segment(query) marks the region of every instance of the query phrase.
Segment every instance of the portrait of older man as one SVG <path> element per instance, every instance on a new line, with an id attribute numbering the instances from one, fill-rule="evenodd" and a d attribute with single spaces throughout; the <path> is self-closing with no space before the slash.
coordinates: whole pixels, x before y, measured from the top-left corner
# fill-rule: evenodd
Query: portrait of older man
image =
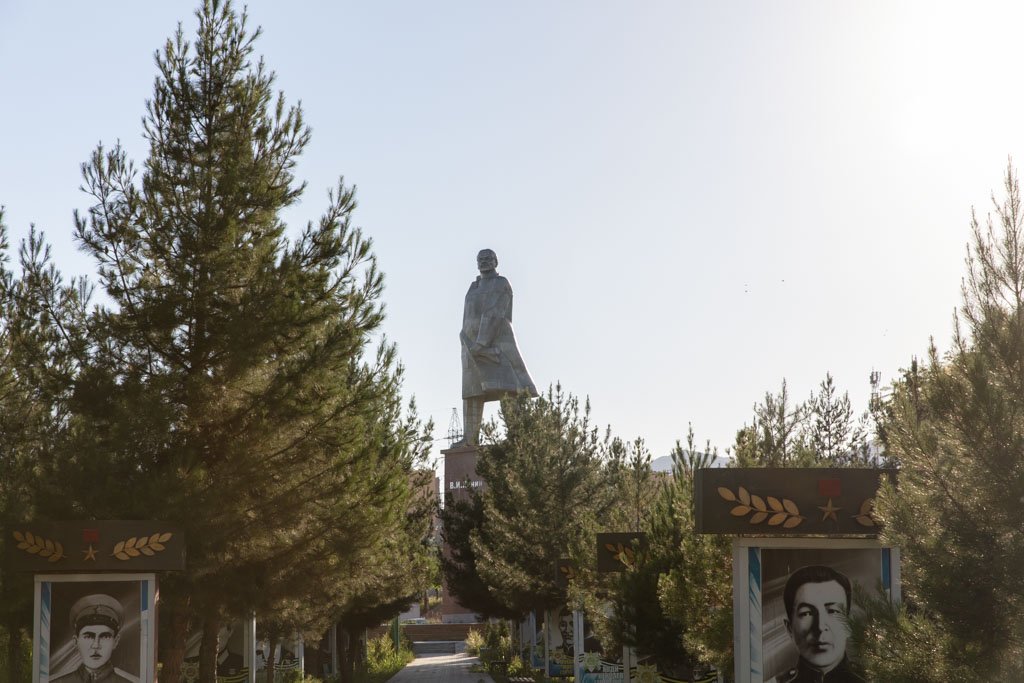
<path id="1" fill-rule="evenodd" d="M 851 670 L 847 654 L 847 641 L 849 637 L 847 618 L 851 605 L 852 589 L 850 581 L 845 575 L 828 566 L 813 565 L 802 567 L 791 574 L 786 582 L 783 597 L 786 612 L 785 627 L 799 655 L 795 667 L 776 679 L 780 683 L 864 683 L 862 678 Z"/>

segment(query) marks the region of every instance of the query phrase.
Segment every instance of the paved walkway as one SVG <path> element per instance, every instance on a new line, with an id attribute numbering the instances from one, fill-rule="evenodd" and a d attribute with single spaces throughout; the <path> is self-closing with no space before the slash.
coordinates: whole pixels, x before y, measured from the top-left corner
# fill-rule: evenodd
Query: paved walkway
<path id="1" fill-rule="evenodd" d="M 469 667 L 479 661 L 476 657 L 469 656 L 464 653 L 457 654 L 440 654 L 419 656 L 388 681 L 388 683 L 493 683 L 493 679 L 488 674 L 470 672 Z"/>

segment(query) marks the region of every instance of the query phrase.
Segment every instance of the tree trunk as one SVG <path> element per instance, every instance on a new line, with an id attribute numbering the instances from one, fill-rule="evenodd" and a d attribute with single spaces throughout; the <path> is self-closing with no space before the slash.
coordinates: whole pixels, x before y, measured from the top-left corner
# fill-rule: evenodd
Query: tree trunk
<path id="1" fill-rule="evenodd" d="M 22 634 L 20 625 L 17 619 L 12 615 L 8 620 L 6 626 L 7 634 L 8 638 L 7 643 L 7 661 L 10 667 L 9 676 L 9 680 L 13 683 L 18 682 L 22 680 L 22 673 L 20 669 L 22 655 L 21 650 Z"/>
<path id="2" fill-rule="evenodd" d="M 162 639 L 163 649 L 162 667 L 160 678 L 166 683 L 180 683 L 183 662 L 186 652 L 189 623 L 188 599 L 180 600 L 170 600 L 164 603 L 163 607 L 169 614 L 168 630 Z"/>
<path id="3" fill-rule="evenodd" d="M 354 676 L 353 663 L 350 650 L 350 635 L 348 629 L 339 623 L 337 631 L 338 633 L 338 641 L 339 675 L 340 683 L 352 683 Z"/>
<path id="4" fill-rule="evenodd" d="M 365 642 L 365 629 L 361 629 L 356 633 L 349 634 L 349 642 L 351 650 L 349 658 L 353 664 L 353 670 L 360 672 L 365 672 L 366 668 L 366 651 L 364 646 Z"/>
<path id="5" fill-rule="evenodd" d="M 320 645 L 326 638 L 329 642 L 329 632 L 319 641 L 316 648 L 311 648 L 305 651 L 304 662 L 304 673 L 307 673 L 318 678 L 324 678 L 324 665 L 325 665 L 323 648 Z"/>
<path id="6" fill-rule="evenodd" d="M 269 651 L 266 662 L 266 683 L 274 683 L 276 658 L 275 657 L 278 638 L 276 635 L 270 634 L 268 638 Z"/>
<path id="7" fill-rule="evenodd" d="M 220 617 L 216 615 L 210 615 L 204 620 L 200 650 L 199 671 L 199 683 L 216 683 L 219 644 L 218 640 L 220 625 Z"/>

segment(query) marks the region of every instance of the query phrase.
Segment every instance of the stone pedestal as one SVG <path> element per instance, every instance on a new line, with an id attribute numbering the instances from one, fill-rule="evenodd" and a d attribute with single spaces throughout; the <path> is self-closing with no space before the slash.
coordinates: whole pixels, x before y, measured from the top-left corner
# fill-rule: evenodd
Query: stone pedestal
<path id="1" fill-rule="evenodd" d="M 467 499 L 471 490 L 480 488 L 483 484 L 476 472 L 476 465 L 479 455 L 479 446 L 464 445 L 440 451 L 445 461 L 445 479 L 444 490 L 446 499 L 459 500 Z"/>
<path id="2" fill-rule="evenodd" d="M 483 484 L 476 472 L 476 465 L 479 455 L 479 446 L 464 445 L 440 451 L 444 460 L 444 504 L 468 499 L 471 491 L 475 490 L 479 491 Z M 476 615 L 460 605 L 451 595 L 445 582 L 442 587 L 442 598 L 440 608 L 443 623 L 476 623 Z M 443 552 L 447 553 L 447 548 L 442 548 Z"/>

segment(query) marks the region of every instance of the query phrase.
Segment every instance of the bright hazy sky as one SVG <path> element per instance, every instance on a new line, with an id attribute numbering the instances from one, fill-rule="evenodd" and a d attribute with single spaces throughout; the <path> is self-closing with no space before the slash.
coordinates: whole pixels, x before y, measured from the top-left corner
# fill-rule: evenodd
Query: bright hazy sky
<path id="1" fill-rule="evenodd" d="M 888 382 L 932 337 L 946 349 L 961 279 L 971 206 L 985 214 L 1009 157 L 1024 153 L 1024 96 L 1019 3 L 630 1 L 404 2 L 284 2 L 249 1 L 250 22 L 265 29 L 258 46 L 290 103 L 301 102 L 314 134 L 296 174 L 310 183 L 302 204 L 285 214 L 294 229 L 319 216 L 339 175 L 358 185 L 357 223 L 372 237 L 386 280 L 387 329 L 407 369 L 406 390 L 445 435 L 452 407 L 461 406 L 458 334 L 465 290 L 475 275 L 475 253 L 493 247 L 515 291 L 514 324 L 523 355 L 539 387 L 556 382 L 593 402 L 593 418 L 626 439 L 643 436 L 655 456 L 665 455 L 692 421 L 699 440 L 725 449 L 757 400 L 787 377 L 793 395 L 803 399 L 830 370 L 859 410 L 866 405 L 873 368 Z M 88 208 L 78 169 L 97 143 L 121 140 L 136 161 L 144 159 L 141 120 L 156 72 L 152 56 L 181 20 L 194 33 L 193 1 L 0 2 L 0 200 L 15 240 L 34 222 L 53 244 L 55 260 L 66 274 L 93 271 L 71 240 L 72 210 Z"/>

